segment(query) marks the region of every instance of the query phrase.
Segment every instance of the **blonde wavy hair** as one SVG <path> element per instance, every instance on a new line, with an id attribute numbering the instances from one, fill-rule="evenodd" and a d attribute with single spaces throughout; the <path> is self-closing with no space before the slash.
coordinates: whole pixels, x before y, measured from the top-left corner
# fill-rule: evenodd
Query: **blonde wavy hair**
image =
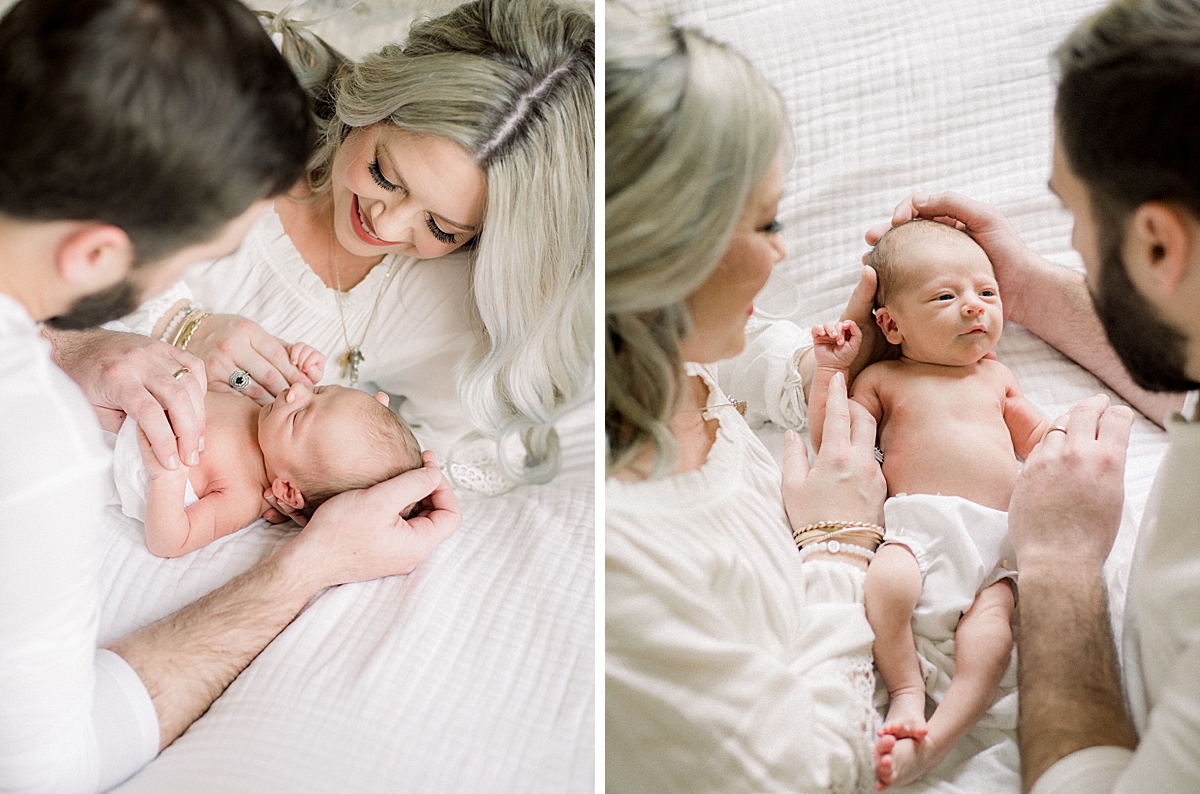
<path id="1" fill-rule="evenodd" d="M 750 193 L 763 179 L 781 145 L 785 118 L 781 97 L 749 63 L 735 52 L 695 31 L 674 26 L 669 20 L 644 18 L 611 1 L 606 5 L 605 278 L 606 324 L 605 379 L 606 465 L 610 473 L 623 468 L 649 444 L 656 454 L 652 478 L 672 471 L 678 460 L 678 445 L 666 424 L 679 408 L 685 378 L 680 343 L 691 327 L 686 298 L 707 279 L 727 249 Z"/>
<path id="2" fill-rule="evenodd" d="M 346 59 L 301 25 L 263 13 L 269 31 L 283 35 L 282 51 L 310 95 L 323 136 L 307 167 L 309 186 L 318 194 L 329 189 L 332 160 L 350 130 L 387 120 L 406 131 L 449 139 L 461 147 L 487 175 L 487 210 L 480 232 L 471 244 L 473 295 L 478 324 L 475 346 L 459 373 L 457 393 L 474 425 L 501 441 L 516 434 L 525 446 L 525 466 L 516 471 L 503 454 L 499 458 L 508 475 L 521 482 L 546 482 L 558 472 L 560 451 L 554 420 L 591 382 L 593 348 L 594 216 L 594 17 L 585 6 L 551 0 L 474 0 L 442 16 L 416 22 L 403 45 L 389 44 L 357 63 Z"/>

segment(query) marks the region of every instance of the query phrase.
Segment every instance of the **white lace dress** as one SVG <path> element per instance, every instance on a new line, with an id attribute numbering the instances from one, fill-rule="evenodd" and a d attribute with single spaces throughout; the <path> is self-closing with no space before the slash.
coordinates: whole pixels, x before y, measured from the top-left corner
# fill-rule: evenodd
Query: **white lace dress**
<path id="1" fill-rule="evenodd" d="M 862 604 L 862 572 L 842 562 L 801 561 L 792 541 L 780 491 L 781 473 L 771 456 L 705 370 L 689 364 L 689 373 L 703 376 L 710 388 L 708 417 L 720 420 L 718 436 L 701 470 L 634 484 L 609 478 L 606 485 L 605 609 L 606 643 L 606 782 L 612 792 L 869 792 L 874 781 L 870 754 L 875 723 L 871 648 L 873 637 Z"/>

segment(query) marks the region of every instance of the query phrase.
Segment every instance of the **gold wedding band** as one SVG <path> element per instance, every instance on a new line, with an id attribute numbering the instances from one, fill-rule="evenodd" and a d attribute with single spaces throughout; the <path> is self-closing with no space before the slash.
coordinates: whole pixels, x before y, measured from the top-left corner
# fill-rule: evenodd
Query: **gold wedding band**
<path id="1" fill-rule="evenodd" d="M 190 372 L 190 371 L 187 367 L 183 367 L 173 373 L 173 378 L 178 379 Z"/>
<path id="2" fill-rule="evenodd" d="M 1062 433 L 1067 434 L 1067 428 L 1059 425 L 1053 425 L 1048 427 L 1043 436 L 1043 440 L 1051 433 L 1057 431 Z"/>

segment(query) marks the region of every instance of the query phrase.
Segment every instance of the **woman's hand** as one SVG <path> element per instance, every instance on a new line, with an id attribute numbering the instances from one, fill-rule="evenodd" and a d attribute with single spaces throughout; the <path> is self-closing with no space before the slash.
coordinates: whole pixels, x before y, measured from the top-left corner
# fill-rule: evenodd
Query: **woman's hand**
<path id="1" fill-rule="evenodd" d="M 1025 289 L 1032 268 L 1038 267 L 1044 261 L 1028 248 L 1007 219 L 991 205 L 953 192 L 946 192 L 932 195 L 915 194 L 906 198 L 897 206 L 890 222 L 877 225 L 866 231 L 867 244 L 874 246 L 888 229 L 917 217 L 935 220 L 954 226 L 970 235 L 981 247 L 992 262 L 1004 307 L 1005 318 L 1020 322 L 1025 313 L 1026 298 Z"/>
<path id="2" fill-rule="evenodd" d="M 228 379 L 235 370 L 243 370 L 251 376 L 252 382 L 242 393 L 264 406 L 293 383 L 312 385 L 316 382 L 294 364 L 290 356 L 289 345 L 268 333 L 256 323 L 239 315 L 214 314 L 205 318 L 198 327 L 187 346 L 189 351 L 203 359 L 206 365 L 209 379 L 209 388 L 215 391 L 233 391 Z"/>
<path id="3" fill-rule="evenodd" d="M 194 466 L 198 462 L 205 429 L 204 399 L 206 379 L 205 365 L 199 358 L 165 343 L 138 334 L 97 329 L 86 331 L 58 331 L 47 329 L 42 332 L 52 342 L 54 360 L 82 389 L 95 408 L 104 428 L 116 433 L 126 416 L 132 417 L 146 435 L 159 463 L 168 470 L 177 469 L 182 461 Z"/>
<path id="4" fill-rule="evenodd" d="M 438 467 L 432 452 L 423 453 L 424 467 L 404 473 L 364 490 L 348 491 L 333 497 L 319 507 L 311 520 L 289 547 L 289 553 L 301 554 L 305 571 L 321 587 L 372 579 L 389 575 L 409 573 L 462 524 L 462 516 L 455 496 Z M 420 503 L 419 514 L 407 520 L 401 518 L 400 512 L 411 503 Z"/>
<path id="5" fill-rule="evenodd" d="M 877 428 L 874 418 L 859 404 L 848 399 L 844 375 L 836 373 L 830 382 L 823 429 L 823 441 L 815 463 L 810 469 L 805 445 L 799 434 L 789 431 L 785 438 L 782 490 L 788 518 L 794 528 L 824 521 L 858 521 L 883 525 L 883 503 L 887 494 L 886 484 L 873 452 Z"/>
<path id="6" fill-rule="evenodd" d="M 877 284 L 877 274 L 872 268 L 864 266 L 859 282 L 856 286 L 841 316 L 842 321 L 853 321 L 862 333 L 862 342 L 857 355 L 850 367 L 850 384 L 864 368 L 877 361 L 898 358 L 900 353 L 899 347 L 889 343 L 876 323 L 873 311 Z"/>

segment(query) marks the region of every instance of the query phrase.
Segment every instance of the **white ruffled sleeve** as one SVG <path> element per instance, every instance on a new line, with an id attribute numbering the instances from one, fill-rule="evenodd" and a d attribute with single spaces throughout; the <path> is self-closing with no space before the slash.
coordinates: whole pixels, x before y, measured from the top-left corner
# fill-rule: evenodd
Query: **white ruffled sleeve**
<path id="1" fill-rule="evenodd" d="M 193 297 L 191 290 L 181 279 L 161 293 L 145 301 L 132 313 L 114 321 L 104 324 L 104 328 L 108 330 L 131 332 L 145 336 L 149 336 L 160 319 L 174 304 L 181 300 L 192 301 Z"/>
<path id="2" fill-rule="evenodd" d="M 745 418 L 751 428 L 757 429 L 769 421 L 784 429 L 803 431 L 807 426 L 807 406 L 797 364 L 802 353 L 811 346 L 811 334 L 787 320 L 766 321 L 754 314 L 746 325 L 746 349 L 735 358 L 720 362 L 716 366 L 719 385 L 733 399 L 747 402 Z"/>

